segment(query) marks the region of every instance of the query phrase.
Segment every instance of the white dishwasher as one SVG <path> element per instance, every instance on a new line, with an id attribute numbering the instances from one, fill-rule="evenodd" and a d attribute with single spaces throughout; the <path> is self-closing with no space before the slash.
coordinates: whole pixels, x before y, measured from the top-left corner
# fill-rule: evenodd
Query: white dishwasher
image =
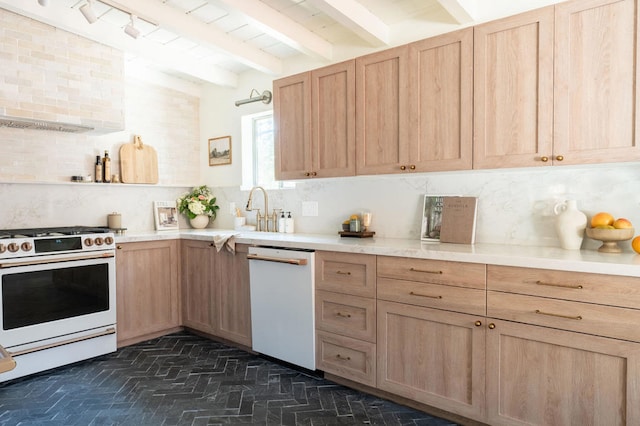
<path id="1" fill-rule="evenodd" d="M 250 247 L 248 255 L 250 270 L 250 289 L 252 333 L 252 350 L 311 370 L 315 370 L 315 299 L 314 270 L 315 252 L 293 249 L 263 247 Z"/>

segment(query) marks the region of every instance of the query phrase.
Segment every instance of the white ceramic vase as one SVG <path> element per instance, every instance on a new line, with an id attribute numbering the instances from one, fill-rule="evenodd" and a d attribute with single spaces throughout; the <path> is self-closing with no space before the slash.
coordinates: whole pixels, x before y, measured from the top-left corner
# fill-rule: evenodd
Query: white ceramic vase
<path id="1" fill-rule="evenodd" d="M 209 222 L 209 216 L 205 215 L 198 215 L 194 218 L 190 220 L 190 224 L 193 228 L 197 229 L 201 229 L 206 228 Z"/>
<path id="2" fill-rule="evenodd" d="M 585 214 L 577 209 L 577 204 L 576 200 L 566 200 L 565 202 L 557 204 L 554 208 L 554 213 L 557 215 L 556 220 L 556 231 L 559 238 L 561 247 L 570 250 L 580 250 L 587 222 L 587 218 Z"/>

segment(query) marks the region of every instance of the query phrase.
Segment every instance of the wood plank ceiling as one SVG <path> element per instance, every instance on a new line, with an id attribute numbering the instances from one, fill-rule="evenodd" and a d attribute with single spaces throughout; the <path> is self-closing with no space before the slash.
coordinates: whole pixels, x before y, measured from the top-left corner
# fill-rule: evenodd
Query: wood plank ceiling
<path id="1" fill-rule="evenodd" d="M 278 76 L 282 73 L 284 61 L 297 55 L 305 55 L 327 63 L 337 61 L 336 51 L 357 47 L 375 50 L 393 45 L 399 33 L 409 28 L 436 22 L 459 25 L 473 20 L 465 6 L 469 0 L 0 0 L 0 7 L 35 19 L 125 51 L 129 61 L 140 60 L 169 74 L 198 83 L 204 82 L 231 87 L 236 86 L 239 74 L 251 69 Z M 89 2 L 98 20 L 90 25 L 79 9 Z M 122 31 L 131 21 L 131 14 L 135 15 L 134 25 L 141 35 L 135 40 Z"/>

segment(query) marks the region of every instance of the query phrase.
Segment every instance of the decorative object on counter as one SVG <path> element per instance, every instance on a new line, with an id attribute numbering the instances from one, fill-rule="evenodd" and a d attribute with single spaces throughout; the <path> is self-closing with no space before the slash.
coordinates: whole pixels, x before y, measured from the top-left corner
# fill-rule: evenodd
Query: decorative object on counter
<path id="1" fill-rule="evenodd" d="M 614 216 L 606 212 L 599 212 L 592 217 L 590 221 L 591 226 L 586 228 L 586 233 L 589 238 L 603 242 L 602 246 L 597 251 L 607 253 L 621 253 L 622 249 L 618 246 L 618 242 L 632 239 L 634 235 L 634 229 L 632 224 L 627 218 L 621 218 L 615 219 Z"/>
<path id="2" fill-rule="evenodd" d="M 224 136 L 222 137 L 212 138 L 208 140 L 209 146 L 208 154 L 209 158 L 209 166 L 228 165 L 232 163 L 231 151 L 232 147 L 231 140 L 231 136 Z"/>
<path id="3" fill-rule="evenodd" d="M 122 228 L 122 217 L 120 213 L 114 212 L 110 214 L 108 214 L 107 219 L 108 227 L 113 230 L 120 229 Z"/>
<path id="4" fill-rule="evenodd" d="M 210 188 L 204 185 L 198 187 L 194 187 L 192 191 L 177 199 L 178 211 L 188 216 L 192 227 L 199 229 L 204 228 L 208 225 L 209 220 L 214 221 L 217 215 L 217 211 L 219 207 L 216 203 L 216 199 L 213 195 Z M 205 216 L 205 218 L 200 218 L 194 221 L 197 216 Z"/>
<path id="5" fill-rule="evenodd" d="M 554 206 L 554 212 L 557 216 L 555 223 L 556 232 L 559 237 L 561 248 L 571 250 L 579 250 L 583 241 L 584 231 L 587 225 L 587 218 L 584 213 L 577 209 L 577 204 L 576 200 L 567 200 Z"/>
<path id="6" fill-rule="evenodd" d="M 362 225 L 363 231 L 367 231 L 367 228 L 371 225 L 372 217 L 372 213 L 368 211 L 364 211 L 362 214 Z"/>
<path id="7" fill-rule="evenodd" d="M 120 179 L 119 174 L 114 174 L 113 173 L 111 182 L 114 183 L 120 183 Z"/>
<path id="8" fill-rule="evenodd" d="M 421 240 L 426 241 L 440 241 L 440 234 L 442 217 L 443 195 L 424 195 L 422 224 L 421 231 Z"/>
<path id="9" fill-rule="evenodd" d="M 157 231 L 168 230 L 178 230 L 178 219 L 176 202 L 168 201 L 154 201 L 154 217 L 155 227 Z M 208 223 L 208 217 L 206 216 Z"/>
<path id="10" fill-rule="evenodd" d="M 154 148 L 143 143 L 140 135 L 134 135 L 134 139 L 133 143 L 123 144 L 120 149 L 120 178 L 123 183 L 158 184 L 158 163 L 157 154 Z"/>
<path id="11" fill-rule="evenodd" d="M 343 231 L 338 232 L 341 237 L 348 237 L 365 238 L 372 237 L 376 232 L 367 231 L 363 226 L 363 222 L 360 216 L 356 214 L 351 215 L 349 219 L 344 221 L 342 225 Z M 371 218 L 370 213 L 369 212 L 368 221 L 369 225 Z M 362 218 L 363 216 L 368 213 L 363 213 Z"/>
<path id="12" fill-rule="evenodd" d="M 74 182 L 84 182 L 86 177 L 78 175 L 73 175 L 75 176 L 71 176 L 71 181 Z"/>
<path id="13" fill-rule="evenodd" d="M 477 212 L 477 197 L 458 196 L 446 196 L 443 198 L 442 213 L 442 219 L 440 235 L 440 241 L 444 243 L 475 244 L 475 235 Z"/>
<path id="14" fill-rule="evenodd" d="M 634 235 L 634 228 L 615 229 L 595 228 L 586 228 L 586 233 L 589 238 L 600 241 L 603 243 L 598 249 L 599 252 L 608 253 L 621 253 L 622 251 L 618 244 L 619 241 L 624 241 L 632 239 Z"/>
<path id="15" fill-rule="evenodd" d="M 189 221 L 192 228 L 197 229 L 203 229 L 207 227 L 209 223 L 209 216 L 203 214 L 201 215 L 197 215 L 193 218 L 190 218 Z"/>

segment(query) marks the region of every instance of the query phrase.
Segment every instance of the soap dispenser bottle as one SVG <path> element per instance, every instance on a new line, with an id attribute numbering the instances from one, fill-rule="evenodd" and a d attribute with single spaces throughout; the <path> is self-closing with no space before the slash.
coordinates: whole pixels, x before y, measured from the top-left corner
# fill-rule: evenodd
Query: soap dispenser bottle
<path id="1" fill-rule="evenodd" d="M 280 218 L 278 220 L 278 232 L 280 233 L 284 233 L 286 228 L 286 223 L 285 212 L 283 211 L 282 210 Z"/>
<path id="2" fill-rule="evenodd" d="M 288 212 L 288 215 L 285 222 L 285 232 L 288 233 L 294 233 L 294 220 L 291 216 L 291 212 Z"/>

